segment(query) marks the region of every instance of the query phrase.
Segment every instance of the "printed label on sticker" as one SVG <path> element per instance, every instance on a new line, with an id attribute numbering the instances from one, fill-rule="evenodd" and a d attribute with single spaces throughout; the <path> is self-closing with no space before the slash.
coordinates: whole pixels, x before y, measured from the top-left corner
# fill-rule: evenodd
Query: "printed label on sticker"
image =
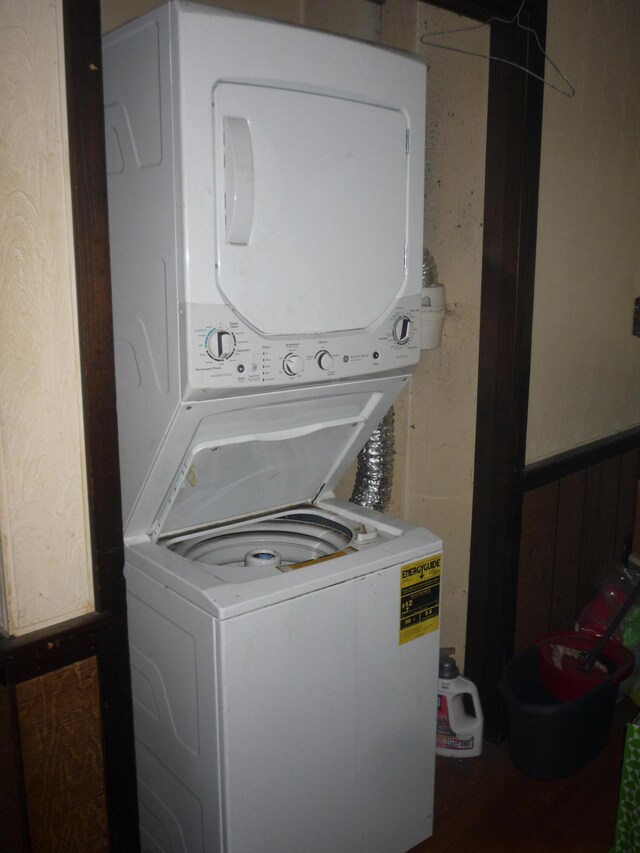
<path id="1" fill-rule="evenodd" d="M 439 601 L 442 555 L 441 553 L 401 566 L 400 571 L 400 620 L 399 643 L 403 644 L 439 629 Z"/>

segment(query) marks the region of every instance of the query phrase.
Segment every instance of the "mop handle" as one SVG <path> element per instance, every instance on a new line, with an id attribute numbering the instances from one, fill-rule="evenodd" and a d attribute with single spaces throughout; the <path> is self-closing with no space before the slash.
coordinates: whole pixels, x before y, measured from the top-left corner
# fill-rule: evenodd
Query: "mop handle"
<path id="1" fill-rule="evenodd" d="M 589 672 L 606 644 L 611 638 L 615 632 L 618 626 L 633 605 L 640 592 L 640 580 L 632 590 L 627 599 L 609 626 L 607 630 L 594 649 L 590 652 L 585 661 L 580 668 L 582 672 L 587 673 Z"/>

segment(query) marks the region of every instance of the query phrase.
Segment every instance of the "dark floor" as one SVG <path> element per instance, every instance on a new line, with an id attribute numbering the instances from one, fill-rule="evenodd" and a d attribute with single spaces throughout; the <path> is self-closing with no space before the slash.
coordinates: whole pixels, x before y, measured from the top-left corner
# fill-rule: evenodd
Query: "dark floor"
<path id="1" fill-rule="evenodd" d="M 507 744 L 485 744 L 482 756 L 463 760 L 437 757 L 435 816 L 433 837 L 414 848 L 411 853 L 524 853 L 608 853 L 613 847 L 619 782 L 626 725 L 640 710 L 630 699 L 624 699 L 617 707 L 608 743 L 602 752 L 585 767 L 567 780 L 541 781 L 526 776 L 512 765 L 507 755 Z"/>

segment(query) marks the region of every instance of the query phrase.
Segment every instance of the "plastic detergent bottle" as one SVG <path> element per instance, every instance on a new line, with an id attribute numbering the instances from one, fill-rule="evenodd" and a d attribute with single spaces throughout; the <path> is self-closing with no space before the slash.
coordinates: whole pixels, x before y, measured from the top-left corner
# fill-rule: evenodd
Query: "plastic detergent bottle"
<path id="1" fill-rule="evenodd" d="M 461 758 L 480 755 L 482 751 L 483 725 L 483 716 L 476 686 L 469 680 L 460 675 L 455 661 L 450 657 L 440 659 L 439 673 L 437 721 L 436 754 L 443 756 Z"/>

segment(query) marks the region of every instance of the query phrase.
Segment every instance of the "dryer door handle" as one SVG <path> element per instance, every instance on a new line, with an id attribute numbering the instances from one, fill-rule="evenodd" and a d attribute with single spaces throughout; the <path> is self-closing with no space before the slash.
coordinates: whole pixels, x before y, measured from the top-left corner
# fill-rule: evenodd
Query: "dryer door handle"
<path id="1" fill-rule="evenodd" d="M 254 207 L 254 168 L 252 144 L 249 124 L 246 118 L 225 116 L 224 121 L 224 137 L 225 213 L 226 243 L 245 245 L 249 242 L 252 228 Z"/>

